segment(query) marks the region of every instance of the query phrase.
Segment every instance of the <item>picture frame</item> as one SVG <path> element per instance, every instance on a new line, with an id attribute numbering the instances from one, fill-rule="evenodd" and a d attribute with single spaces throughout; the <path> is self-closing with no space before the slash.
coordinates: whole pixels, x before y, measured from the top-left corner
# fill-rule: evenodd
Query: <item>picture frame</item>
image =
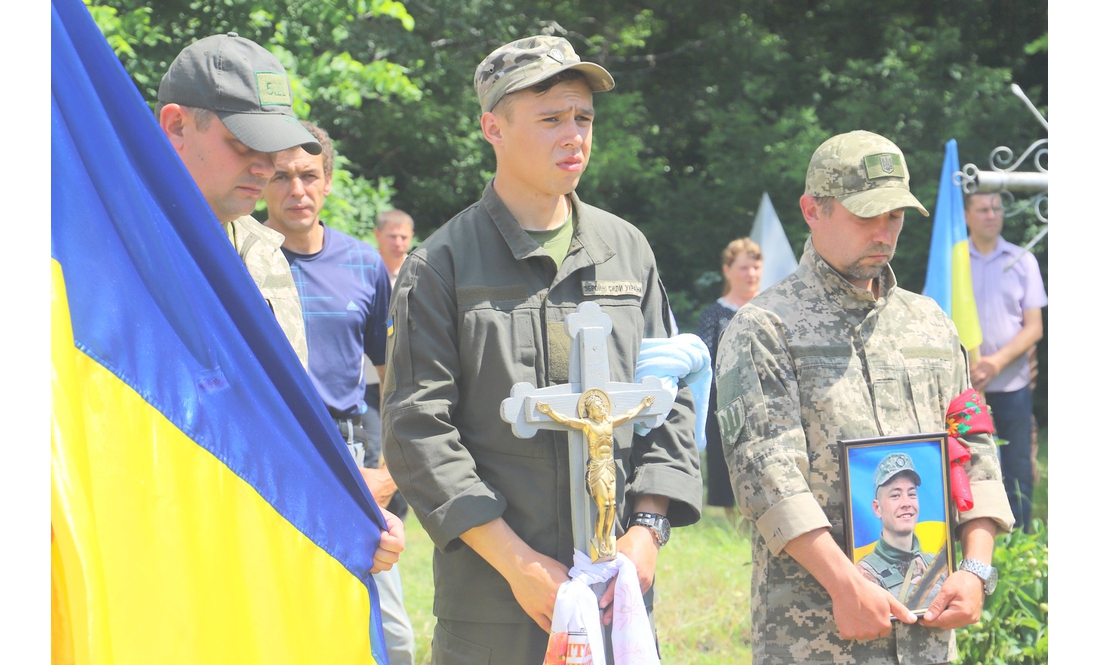
<path id="1" fill-rule="evenodd" d="M 864 576 L 889 591 L 919 617 L 925 613 L 948 575 L 957 568 L 946 431 L 937 433 L 841 440 L 841 468 L 845 499 L 846 553 Z"/>

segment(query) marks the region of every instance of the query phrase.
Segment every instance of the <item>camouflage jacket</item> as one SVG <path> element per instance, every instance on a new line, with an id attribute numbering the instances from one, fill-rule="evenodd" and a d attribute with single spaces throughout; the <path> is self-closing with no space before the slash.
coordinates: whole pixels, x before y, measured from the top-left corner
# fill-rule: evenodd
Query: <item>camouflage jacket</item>
<path id="1" fill-rule="evenodd" d="M 291 344 L 303 366 L 308 368 L 308 353 L 306 343 L 305 327 L 299 297 L 289 265 L 281 250 L 284 237 L 280 233 L 261 224 L 250 216 L 243 216 L 223 226 L 259 290 L 271 308 L 277 322 Z"/>
<path id="2" fill-rule="evenodd" d="M 900 289 L 889 266 L 880 279 L 880 298 L 849 283 L 818 256 L 809 240 L 797 271 L 741 308 L 720 340 L 716 364 L 719 418 L 726 457 L 738 505 L 753 523 L 752 619 L 754 663 L 941 663 L 955 658 L 954 633 L 897 623 L 890 637 L 868 643 L 840 639 L 829 595 L 807 570 L 783 551 L 789 540 L 824 526 L 843 549 L 846 538 L 838 440 L 943 431 L 948 402 L 969 385 L 968 362 L 952 323 L 931 299 Z M 967 468 L 976 507 L 956 518 L 960 524 L 981 517 L 992 517 L 1000 529 L 1011 529 L 1012 517 L 1003 487 L 995 446 L 989 434 L 964 438 L 972 456 Z"/>

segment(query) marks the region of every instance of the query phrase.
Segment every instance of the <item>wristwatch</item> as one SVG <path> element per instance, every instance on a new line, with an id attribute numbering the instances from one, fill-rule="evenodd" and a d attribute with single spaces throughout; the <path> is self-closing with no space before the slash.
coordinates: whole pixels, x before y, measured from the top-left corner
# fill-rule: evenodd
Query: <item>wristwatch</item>
<path id="1" fill-rule="evenodd" d="M 648 527 L 652 531 L 656 538 L 658 547 L 664 546 L 669 540 L 671 531 L 669 521 L 665 516 L 653 513 L 641 512 L 637 512 L 632 515 L 629 521 L 628 528 L 637 525 Z"/>
<path id="2" fill-rule="evenodd" d="M 998 572 L 996 568 L 991 565 L 984 564 L 975 559 L 967 558 L 959 562 L 958 569 L 967 571 L 973 573 L 982 580 L 983 588 L 985 595 L 988 596 L 992 594 L 997 586 L 998 578 Z"/>

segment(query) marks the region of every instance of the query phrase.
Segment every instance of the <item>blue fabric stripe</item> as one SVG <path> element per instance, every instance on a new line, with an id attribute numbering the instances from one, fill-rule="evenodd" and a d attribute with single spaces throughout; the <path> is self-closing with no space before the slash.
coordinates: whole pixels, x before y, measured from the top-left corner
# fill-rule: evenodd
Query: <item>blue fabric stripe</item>
<path id="1" fill-rule="evenodd" d="M 52 0 L 52 256 L 63 265 L 76 345 L 127 383 L 163 415 L 257 490 L 282 516 L 369 586 L 378 622 L 377 595 L 369 570 L 384 522 L 320 398 L 230 243 L 125 71 L 79 0 Z"/>
<path id="2" fill-rule="evenodd" d="M 954 173 L 960 170 L 957 149 L 957 143 L 954 138 L 945 143 L 945 155 L 942 167 L 930 244 L 929 257 L 923 294 L 934 299 L 950 318 L 952 314 L 953 258 L 954 245 L 967 239 L 961 184 L 954 184 Z"/>

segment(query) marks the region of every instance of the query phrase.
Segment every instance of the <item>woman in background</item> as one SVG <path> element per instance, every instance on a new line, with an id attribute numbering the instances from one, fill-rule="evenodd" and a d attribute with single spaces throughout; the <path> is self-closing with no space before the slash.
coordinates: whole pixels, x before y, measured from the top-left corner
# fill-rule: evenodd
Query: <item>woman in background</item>
<path id="1" fill-rule="evenodd" d="M 697 328 L 697 334 L 707 346 L 711 354 L 712 370 L 720 337 L 738 309 L 759 293 L 763 256 L 759 245 L 748 238 L 740 238 L 729 243 L 721 254 L 724 285 L 722 295 L 701 313 Z M 723 446 L 716 413 L 717 405 L 716 389 L 713 384 L 706 426 L 707 505 L 723 507 L 731 524 L 736 524 L 735 504 L 730 478 L 723 451 Z"/>

